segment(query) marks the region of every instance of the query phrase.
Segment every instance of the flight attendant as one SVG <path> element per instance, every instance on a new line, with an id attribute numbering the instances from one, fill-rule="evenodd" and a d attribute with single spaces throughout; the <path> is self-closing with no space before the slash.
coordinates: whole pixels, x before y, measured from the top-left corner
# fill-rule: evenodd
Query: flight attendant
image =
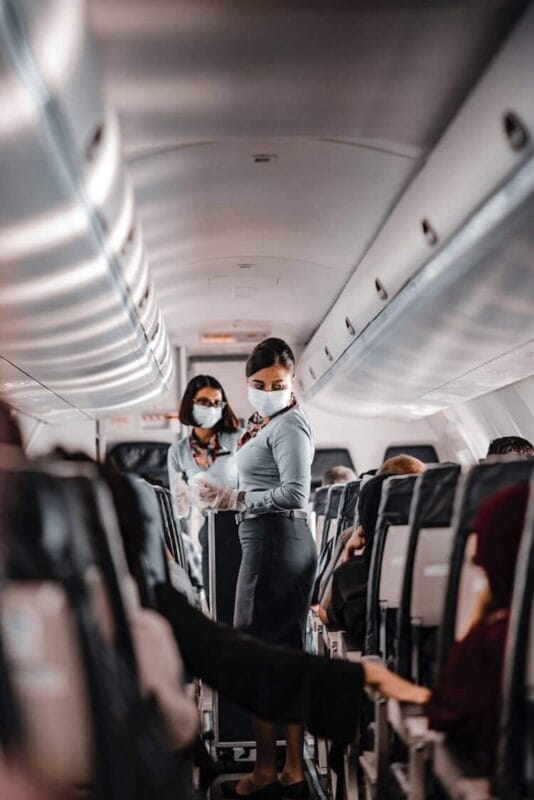
<path id="1" fill-rule="evenodd" d="M 234 620 L 235 626 L 270 643 L 302 649 L 307 616 L 316 568 L 316 552 L 305 509 L 309 497 L 314 446 L 310 424 L 294 393 L 295 360 L 291 349 L 282 339 L 268 338 L 255 348 L 245 365 L 249 400 L 255 411 L 239 444 L 236 460 L 239 472 L 239 489 L 200 478 L 195 479 L 192 492 L 198 505 L 204 509 L 237 510 L 242 559 L 237 585 Z M 255 718 L 254 724 L 257 747 L 257 759 L 253 772 L 239 780 L 222 783 L 223 794 L 228 797 L 249 796 L 264 800 L 274 797 L 300 798 L 308 795 L 303 762 L 303 728 L 298 725 L 287 725 L 284 730 L 287 744 L 286 760 L 279 784 L 276 769 L 276 727 L 271 723 Z"/>
<path id="2" fill-rule="evenodd" d="M 191 433 L 182 437 L 168 449 L 169 482 L 178 516 L 185 519 L 189 513 L 188 485 L 196 474 L 202 473 L 229 486 L 237 487 L 238 475 L 234 456 L 243 431 L 228 402 L 225 391 L 218 380 L 208 375 L 198 375 L 190 380 L 182 398 L 179 411 L 179 418 L 182 425 L 191 426 Z M 202 550 L 202 574 L 204 587 L 207 595 L 209 585 L 208 528 L 206 520 L 199 533 L 199 539 Z"/>

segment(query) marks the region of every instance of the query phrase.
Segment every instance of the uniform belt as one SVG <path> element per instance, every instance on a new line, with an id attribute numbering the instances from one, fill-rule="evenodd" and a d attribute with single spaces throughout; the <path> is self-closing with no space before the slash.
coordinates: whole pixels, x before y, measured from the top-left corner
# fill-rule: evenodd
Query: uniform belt
<path id="1" fill-rule="evenodd" d="M 254 519 L 269 516 L 274 516 L 278 518 L 288 518 L 292 520 L 297 519 L 307 519 L 308 514 L 305 510 L 295 509 L 296 510 L 291 510 L 275 512 L 256 513 L 250 512 L 241 512 L 236 514 L 236 521 L 238 525 L 245 520 Z"/>

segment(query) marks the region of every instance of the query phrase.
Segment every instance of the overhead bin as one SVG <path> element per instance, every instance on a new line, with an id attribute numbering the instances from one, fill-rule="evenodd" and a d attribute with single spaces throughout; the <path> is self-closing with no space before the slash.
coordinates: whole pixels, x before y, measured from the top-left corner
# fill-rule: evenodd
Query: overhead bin
<path id="1" fill-rule="evenodd" d="M 0 6 L 0 150 L 2 191 L 0 199 L 0 282 L 1 356 L 11 365 L 2 387 L 15 407 L 36 414 L 35 404 L 24 387 L 15 387 L 9 373 L 16 369 L 55 400 L 49 409 L 39 402 L 38 416 L 60 418 L 62 405 L 71 413 L 73 406 L 90 414 L 135 405 L 157 395 L 167 387 L 172 369 L 172 355 L 164 324 L 150 280 L 141 229 L 136 221 L 133 192 L 123 170 L 119 129 L 116 116 L 103 99 L 93 51 L 87 35 L 84 4 L 61 0 L 8 0 Z"/>
<path id="2" fill-rule="evenodd" d="M 534 63 L 534 10 L 531 5 L 384 224 L 347 285 L 306 348 L 300 362 L 299 382 L 308 402 L 327 409 L 355 415 L 422 416 L 532 375 L 534 363 L 533 265 L 534 196 L 534 104 L 530 87 Z"/>

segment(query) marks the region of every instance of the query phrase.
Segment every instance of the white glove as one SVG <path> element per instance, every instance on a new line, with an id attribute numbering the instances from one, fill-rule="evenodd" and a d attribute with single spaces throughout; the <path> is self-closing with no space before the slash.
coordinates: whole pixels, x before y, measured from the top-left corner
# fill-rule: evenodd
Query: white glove
<path id="1" fill-rule="evenodd" d="M 190 484 L 190 496 L 195 505 L 202 511 L 215 510 L 242 510 L 245 504 L 239 501 L 239 493 L 237 489 L 217 483 L 198 472 L 192 480 Z"/>
<path id="2" fill-rule="evenodd" d="M 189 490 L 187 485 L 183 479 L 179 479 L 175 491 L 174 498 L 175 508 L 179 518 L 188 518 L 190 511 L 190 505 Z"/>

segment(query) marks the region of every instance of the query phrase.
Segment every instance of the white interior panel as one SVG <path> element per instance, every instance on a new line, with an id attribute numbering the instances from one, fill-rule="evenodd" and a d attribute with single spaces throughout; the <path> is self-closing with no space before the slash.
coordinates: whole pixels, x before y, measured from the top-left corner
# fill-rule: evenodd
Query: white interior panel
<path id="1" fill-rule="evenodd" d="M 504 114 L 512 108 L 528 131 L 534 129 L 534 108 L 528 86 L 533 65 L 534 9 L 529 9 L 387 221 L 336 304 L 310 342 L 304 355 L 300 381 L 314 401 L 330 407 L 335 395 L 339 403 L 355 392 L 354 413 L 428 414 L 464 398 L 478 395 L 532 374 L 531 348 L 534 326 L 531 310 L 532 268 L 532 232 L 534 159 L 528 133 L 519 149 L 514 151 L 503 132 Z M 423 237 L 421 220 L 428 219 L 435 234 L 433 243 Z M 381 298 L 374 283 L 379 278 L 388 294 Z M 480 147 L 479 132 L 484 132 L 484 147 Z"/>
<path id="2" fill-rule="evenodd" d="M 122 168 L 119 133 L 116 118 L 103 102 L 91 40 L 87 35 L 83 4 L 60 0 L 47 0 L 41 3 L 24 0 L 3 6 L 0 18 L 0 86 L 9 88 L 8 125 L 0 130 L 3 187 L 10 187 L 0 197 L 0 307 L 2 327 L 1 354 L 33 382 L 16 394 L 18 406 L 47 418 L 60 419 L 62 408 L 69 417 L 73 407 L 93 413 L 120 406 L 131 406 L 157 396 L 168 385 L 173 360 L 161 315 L 149 280 L 141 235 L 135 223 L 132 190 Z"/>

